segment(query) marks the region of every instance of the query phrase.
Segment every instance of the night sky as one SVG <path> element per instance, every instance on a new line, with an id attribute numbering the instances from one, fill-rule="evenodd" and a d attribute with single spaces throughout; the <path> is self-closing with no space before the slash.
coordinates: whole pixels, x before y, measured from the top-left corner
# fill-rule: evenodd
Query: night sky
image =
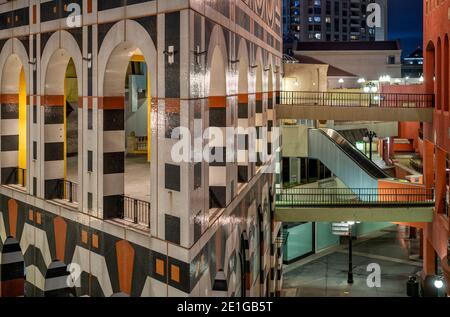
<path id="1" fill-rule="evenodd" d="M 423 47 L 423 0 L 388 0 L 389 10 L 389 18 L 388 16 L 389 24 L 389 40 L 395 40 L 400 39 L 404 55 L 407 55 L 419 46 Z"/>

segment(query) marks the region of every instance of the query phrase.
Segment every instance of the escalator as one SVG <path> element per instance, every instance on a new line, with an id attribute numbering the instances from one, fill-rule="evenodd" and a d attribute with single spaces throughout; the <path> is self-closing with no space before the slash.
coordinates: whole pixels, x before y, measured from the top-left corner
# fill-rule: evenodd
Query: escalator
<path id="1" fill-rule="evenodd" d="M 319 160 L 330 170 L 349 188 L 378 188 L 378 180 L 390 178 L 390 176 L 369 159 L 350 142 L 335 130 L 323 128 L 321 129 L 310 129 L 308 134 L 309 142 L 309 157 Z"/>

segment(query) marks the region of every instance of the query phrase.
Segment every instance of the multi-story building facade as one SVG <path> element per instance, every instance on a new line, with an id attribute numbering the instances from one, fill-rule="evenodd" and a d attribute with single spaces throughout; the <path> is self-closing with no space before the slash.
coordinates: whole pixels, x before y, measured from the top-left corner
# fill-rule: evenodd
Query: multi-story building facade
<path id="1" fill-rule="evenodd" d="M 85 0 L 31 1 L 0 1 L 1 158 L 0 217 L 0 294 L 4 296 L 30 296 L 75 294 L 79 296 L 275 296 L 281 292 L 281 269 L 280 224 L 274 221 L 275 176 L 268 168 L 278 150 L 273 139 L 275 91 L 279 90 L 282 42 L 281 0 L 182 1 L 168 0 L 136 1 Z M 187 143 L 212 155 L 233 150 L 241 160 L 192 160 L 188 150 L 188 160 L 176 160 L 172 151 L 180 140 L 172 137 L 178 128 L 186 128 L 193 134 Z M 269 155 L 255 162 L 250 160 L 248 127 L 268 128 L 266 145 L 261 133 L 255 137 L 259 153 L 267 145 Z M 242 129 L 236 139 L 246 142 L 230 142 L 229 138 L 202 139 L 208 127 Z M 73 273 L 74 285 L 67 284 L 67 266 Z"/>
<path id="2" fill-rule="evenodd" d="M 320 0 L 316 1 L 308 0 L 284 0 L 284 33 L 302 42 L 309 41 L 383 41 L 387 39 L 387 0 Z M 368 5 L 375 2 L 380 5 L 381 11 L 381 27 L 370 27 L 367 25 Z"/>
<path id="3" fill-rule="evenodd" d="M 448 243 L 450 235 L 449 227 L 450 223 L 448 215 L 449 209 L 449 188 L 450 184 L 449 177 L 450 128 L 449 113 L 450 94 L 449 77 L 449 39 L 448 10 L 450 1 L 434 1 L 424 0 L 424 90 L 428 93 L 434 93 L 436 97 L 433 124 L 424 124 L 423 130 L 424 146 L 424 181 L 429 188 L 436 187 L 436 203 L 433 223 L 424 228 L 424 276 L 432 276 L 444 273 L 447 278 L 447 287 L 450 287 L 449 248 Z M 449 294 L 450 289 L 446 289 Z"/>

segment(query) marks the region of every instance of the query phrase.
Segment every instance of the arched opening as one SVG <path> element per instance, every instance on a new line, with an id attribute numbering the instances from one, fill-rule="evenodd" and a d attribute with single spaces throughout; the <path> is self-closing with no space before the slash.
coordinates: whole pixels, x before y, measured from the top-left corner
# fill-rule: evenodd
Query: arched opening
<path id="1" fill-rule="evenodd" d="M 72 57 L 65 49 L 58 49 L 51 57 L 47 69 L 45 80 L 44 116 L 45 130 L 45 166 L 44 170 L 45 180 L 45 199 L 55 199 L 74 204 L 78 203 L 79 162 L 78 143 L 78 104 L 79 92 L 77 72 Z"/>
<path id="2" fill-rule="evenodd" d="M 104 125 L 103 143 L 104 151 L 103 163 L 104 185 L 104 209 L 106 218 L 121 218 L 127 222 L 131 222 L 148 227 L 150 223 L 151 159 L 151 106 L 150 71 L 141 49 L 129 42 L 123 42 L 116 47 L 109 57 L 106 67 L 103 88 L 103 99 L 102 104 Z"/>
<path id="3" fill-rule="evenodd" d="M 437 109 L 440 109 L 439 110 L 443 109 L 443 101 L 442 96 L 443 98 L 442 81 L 442 61 L 442 47 L 441 40 L 439 37 L 437 45 L 436 60 L 435 78 L 434 76 L 435 86 L 436 97 Z"/>
<path id="4" fill-rule="evenodd" d="M 227 146 L 225 133 L 223 133 L 221 138 L 211 129 L 209 137 L 211 141 L 209 144 L 210 149 L 209 182 L 210 208 L 224 208 L 230 203 L 235 191 L 233 186 L 237 185 L 226 161 Z M 210 128 L 217 128 L 223 132 L 230 122 L 227 103 L 225 57 L 219 45 L 217 45 L 213 51 L 210 64 L 210 74 L 209 99 L 208 103 L 209 109 L 209 124 Z"/>
<path id="5" fill-rule="evenodd" d="M 71 277 L 66 264 L 58 260 L 54 260 L 50 265 L 47 270 L 45 277 L 44 292 L 44 297 L 76 297 L 76 292 L 75 288 L 70 284 L 74 283 Z"/>
<path id="6" fill-rule="evenodd" d="M 249 75 L 248 77 L 249 69 L 248 53 L 247 51 L 246 42 L 241 42 L 239 59 L 238 78 L 238 125 L 240 132 L 238 138 L 238 183 L 247 183 L 251 180 L 255 173 L 255 162 L 250 159 L 250 153 L 251 149 L 254 149 L 254 145 L 248 129 L 249 128 L 254 126 L 254 109 L 250 106 L 249 99 Z"/>
<path id="7" fill-rule="evenodd" d="M 1 133 L 2 139 L 1 182 L 4 185 L 17 185 L 23 188 L 26 188 L 27 150 L 27 91 L 24 66 L 19 56 L 13 53 L 7 60 L 4 67 L 1 80 L 1 90 L 2 94 L 1 107 L 1 121 L 2 129 Z"/>
<path id="8" fill-rule="evenodd" d="M 449 111 L 450 104 L 449 106 L 450 97 L 449 94 L 450 94 L 449 79 L 449 61 L 450 57 L 449 50 L 449 39 L 447 34 L 446 34 L 444 42 L 443 64 L 443 83 L 442 90 L 444 95 L 443 98 L 443 108 L 445 111 Z"/>
<path id="9" fill-rule="evenodd" d="M 424 79 L 425 83 L 426 93 L 430 94 L 434 94 L 435 92 L 434 82 L 436 66 L 435 59 L 436 58 L 435 53 L 435 48 L 434 43 L 430 41 L 427 46 L 425 54 L 425 62 Z"/>
<path id="10" fill-rule="evenodd" d="M 25 284 L 26 277 L 24 257 L 19 243 L 14 237 L 8 237 L 4 243 L 1 251 L 0 268 L 0 297 L 20 297 L 24 296 Z"/>
<path id="11" fill-rule="evenodd" d="M 67 67 L 65 79 L 65 101 L 64 108 L 65 116 L 64 114 L 65 124 L 65 151 L 64 155 L 65 173 L 64 178 L 66 185 L 62 193 L 64 199 L 78 201 L 76 198 L 77 194 L 77 190 L 74 186 L 79 183 L 78 172 L 79 159 L 78 150 L 78 120 L 79 116 L 77 75 L 74 63 L 72 59 L 70 59 Z"/>

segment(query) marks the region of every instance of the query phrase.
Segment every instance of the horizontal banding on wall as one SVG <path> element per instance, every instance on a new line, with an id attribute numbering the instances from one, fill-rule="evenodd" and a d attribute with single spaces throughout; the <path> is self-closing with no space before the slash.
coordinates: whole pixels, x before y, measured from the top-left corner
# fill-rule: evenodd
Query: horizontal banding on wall
<path id="1" fill-rule="evenodd" d="M 1 94 L 0 96 L 0 100 L 2 104 L 18 104 L 19 102 L 19 94 Z"/>
<path id="2" fill-rule="evenodd" d="M 238 103 L 241 104 L 248 104 L 248 94 L 238 94 Z"/>
<path id="3" fill-rule="evenodd" d="M 115 97 L 100 97 L 98 101 L 99 101 L 99 107 L 100 109 L 109 110 L 124 110 L 125 108 L 125 97 L 123 96 L 117 96 Z"/>
<path id="4" fill-rule="evenodd" d="M 171 98 L 167 98 L 166 100 L 165 98 L 165 112 L 175 114 L 180 113 L 180 99 Z"/>
<path id="5" fill-rule="evenodd" d="M 212 96 L 208 98 L 208 104 L 209 108 L 226 108 L 226 96 Z"/>
<path id="6" fill-rule="evenodd" d="M 54 107 L 52 106 L 60 107 L 64 106 L 64 101 L 65 99 L 63 95 L 48 95 L 46 96 L 41 96 L 41 105 L 43 106 Z"/>

